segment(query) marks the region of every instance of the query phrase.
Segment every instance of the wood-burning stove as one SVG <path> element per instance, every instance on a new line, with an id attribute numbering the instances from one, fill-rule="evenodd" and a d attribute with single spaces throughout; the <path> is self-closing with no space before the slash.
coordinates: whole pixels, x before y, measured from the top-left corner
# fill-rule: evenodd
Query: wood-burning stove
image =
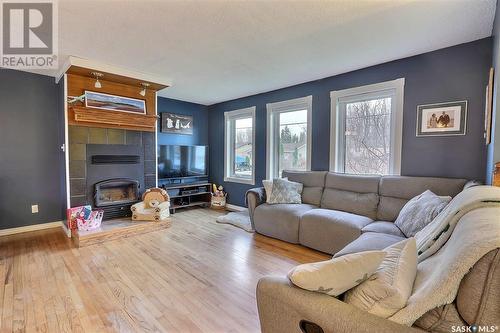
<path id="1" fill-rule="evenodd" d="M 104 210 L 104 218 L 107 219 L 118 217 L 124 217 L 131 216 L 131 206 L 139 201 L 140 188 L 140 184 L 137 180 L 122 178 L 111 179 L 98 182 L 94 186 L 94 206 Z"/>
<path id="2" fill-rule="evenodd" d="M 144 188 L 144 152 L 143 147 L 139 145 L 95 144 L 86 144 L 86 164 L 86 190 L 87 202 L 92 204 L 94 208 L 104 209 L 104 219 L 131 216 L 130 206 L 137 202 Z"/>

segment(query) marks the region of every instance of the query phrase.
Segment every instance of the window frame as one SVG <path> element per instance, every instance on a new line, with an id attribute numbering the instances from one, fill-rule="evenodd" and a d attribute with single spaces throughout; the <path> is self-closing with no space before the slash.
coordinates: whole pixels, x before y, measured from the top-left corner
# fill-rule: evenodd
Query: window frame
<path id="1" fill-rule="evenodd" d="M 345 128 L 345 112 L 340 112 L 340 104 L 358 101 L 369 98 L 374 98 L 386 96 L 394 96 L 391 106 L 390 154 L 389 169 L 388 175 L 401 175 L 401 169 L 402 134 L 403 120 L 404 92 L 405 78 L 401 78 L 393 80 L 330 92 L 331 101 L 330 124 L 330 171 L 344 173 L 345 169 L 344 157 L 345 155 L 345 147 L 341 149 L 345 141 L 345 137 L 338 128 L 343 124 Z"/>
<path id="2" fill-rule="evenodd" d="M 255 116 L 256 106 L 224 112 L 224 181 L 244 184 L 255 185 L 255 131 L 256 127 Z M 238 119 L 243 119 L 245 118 L 252 118 L 252 175 L 250 179 L 236 176 L 234 173 L 234 147 L 236 130 L 230 126 Z"/>
<path id="3" fill-rule="evenodd" d="M 306 171 L 311 171 L 312 125 L 312 95 L 303 97 L 266 104 L 267 114 L 266 156 L 266 173 L 267 179 L 279 178 L 281 176 L 275 174 L 279 169 L 278 161 L 279 159 L 279 152 L 276 148 L 279 144 L 279 134 L 277 137 L 274 133 L 279 133 L 279 115 L 283 113 L 296 111 L 307 110 L 307 114 L 306 157 Z"/>

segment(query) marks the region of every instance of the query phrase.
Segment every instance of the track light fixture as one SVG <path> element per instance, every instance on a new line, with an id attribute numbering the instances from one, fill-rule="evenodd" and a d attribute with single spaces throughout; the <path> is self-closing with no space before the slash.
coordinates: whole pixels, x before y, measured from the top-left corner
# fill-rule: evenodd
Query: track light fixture
<path id="1" fill-rule="evenodd" d="M 98 80 L 104 76 L 105 75 L 99 72 L 91 72 L 91 74 L 94 78 L 95 76 L 96 81 L 94 85 L 95 88 L 101 88 L 102 86 L 101 82 Z"/>
<path id="2" fill-rule="evenodd" d="M 139 94 L 142 96 L 145 96 L 146 94 L 146 92 L 147 88 L 151 85 L 148 83 L 141 83 L 142 88 L 143 87 Z"/>

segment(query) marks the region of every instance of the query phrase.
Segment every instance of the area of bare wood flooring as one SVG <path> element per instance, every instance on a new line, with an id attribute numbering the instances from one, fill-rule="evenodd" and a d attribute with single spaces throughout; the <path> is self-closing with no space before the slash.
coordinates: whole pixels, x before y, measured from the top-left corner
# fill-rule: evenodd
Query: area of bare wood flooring
<path id="1" fill-rule="evenodd" d="M 323 260 L 328 256 L 311 250 L 258 235 L 253 235 L 229 225 L 217 224 L 214 219 L 221 213 L 206 209 L 192 209 L 173 215 L 171 228 L 146 234 L 81 248 L 74 248 L 61 230 L 54 229 L 4 237 L 0 237 L 0 332 L 242 332 L 259 332 L 259 325 L 255 297 L 255 288 L 259 277 L 272 274 L 284 275 L 291 267 L 299 263 Z"/>

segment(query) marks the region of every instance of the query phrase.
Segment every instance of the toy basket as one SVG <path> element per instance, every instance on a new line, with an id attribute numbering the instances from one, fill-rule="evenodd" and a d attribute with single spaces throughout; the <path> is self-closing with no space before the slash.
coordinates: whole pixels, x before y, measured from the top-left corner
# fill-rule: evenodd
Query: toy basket
<path id="1" fill-rule="evenodd" d="M 212 209 L 225 210 L 226 204 L 226 195 L 228 194 L 224 194 L 224 196 L 214 196 L 212 193 L 211 202 L 211 207 Z"/>
<path id="2" fill-rule="evenodd" d="M 104 211 L 102 210 L 98 210 L 96 211 L 92 211 L 89 218 L 87 219 L 77 219 L 77 227 L 79 231 L 85 231 L 94 230 L 100 228 L 103 217 Z"/>

